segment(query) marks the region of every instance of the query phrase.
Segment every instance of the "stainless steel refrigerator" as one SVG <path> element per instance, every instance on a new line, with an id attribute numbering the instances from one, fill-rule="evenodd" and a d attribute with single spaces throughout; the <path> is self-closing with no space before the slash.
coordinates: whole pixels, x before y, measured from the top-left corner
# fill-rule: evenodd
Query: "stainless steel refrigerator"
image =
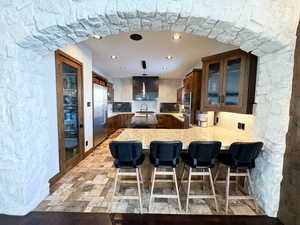
<path id="1" fill-rule="evenodd" d="M 107 130 L 106 126 L 107 122 L 107 87 L 93 83 L 93 120 L 94 146 L 98 145 L 100 143 L 106 138 L 107 134 Z"/>

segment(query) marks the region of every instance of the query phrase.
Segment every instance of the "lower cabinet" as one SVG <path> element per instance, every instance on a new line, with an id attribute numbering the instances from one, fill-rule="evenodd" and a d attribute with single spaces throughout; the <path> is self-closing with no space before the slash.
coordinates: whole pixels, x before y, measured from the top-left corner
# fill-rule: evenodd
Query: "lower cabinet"
<path id="1" fill-rule="evenodd" d="M 158 123 L 157 128 L 172 129 L 183 129 L 184 127 L 184 122 L 171 115 L 165 114 L 156 114 Z"/>
<path id="2" fill-rule="evenodd" d="M 109 118 L 107 124 L 107 135 L 109 136 L 115 132 L 117 130 L 121 128 L 126 128 L 127 126 L 127 121 L 135 114 L 131 113 L 132 114 L 127 113 L 129 114 L 120 114 Z M 156 114 L 158 123 L 157 128 L 172 129 L 183 129 L 184 127 L 184 122 L 171 115 L 165 114 Z"/>
<path id="3" fill-rule="evenodd" d="M 126 122 L 135 114 L 132 113 L 130 114 L 122 114 L 116 115 L 112 117 L 109 118 L 107 124 L 107 130 L 108 136 L 115 132 L 117 130 L 121 128 L 126 128 L 127 126 Z"/>

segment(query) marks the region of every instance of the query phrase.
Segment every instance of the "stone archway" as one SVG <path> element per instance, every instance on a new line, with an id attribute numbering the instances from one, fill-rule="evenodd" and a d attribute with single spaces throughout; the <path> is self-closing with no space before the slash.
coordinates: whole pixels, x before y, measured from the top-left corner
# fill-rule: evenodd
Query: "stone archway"
<path id="1" fill-rule="evenodd" d="M 254 0 L 237 2 L 227 1 L 220 5 L 220 1 L 168 0 L 160 1 L 156 0 L 134 1 L 127 0 L 97 1 L 76 0 L 63 2 L 56 0 L 52 1 L 24 1 L 18 4 L 11 2 L 0 4 L 3 13 L 1 21 L 5 29 L 0 41 L 1 72 L 0 97 L 0 121 L 1 127 L 0 146 L 2 150 L 0 165 L 1 172 L 0 185 L 1 213 L 16 214 L 25 214 L 34 208 L 48 193 L 48 180 L 51 176 L 49 160 L 56 149 L 51 149 L 51 142 L 56 141 L 58 135 L 47 128 L 54 118 L 49 118 L 46 105 L 51 95 L 48 91 L 48 78 L 43 75 L 43 68 L 39 68 L 39 63 L 46 54 L 62 46 L 86 40 L 90 35 L 97 33 L 103 36 L 142 29 L 167 30 L 190 33 L 216 39 L 221 42 L 236 45 L 245 50 L 259 56 L 257 89 L 256 90 L 256 136 L 265 142 L 265 148 L 258 161 L 252 176 L 255 182 L 255 192 L 260 203 L 268 215 L 276 216 L 279 202 L 280 184 L 282 177 L 282 161 L 285 148 L 285 138 L 289 119 L 288 112 L 291 90 L 293 59 L 296 27 L 299 17 L 296 4 L 293 0 L 273 2 L 273 1 L 258 2 Z"/>
<path id="2" fill-rule="evenodd" d="M 283 180 L 281 185 L 281 189 L 280 204 L 278 216 L 282 222 L 287 225 L 300 224 L 300 218 L 299 214 L 300 208 L 300 183 L 298 178 L 300 174 L 300 166 L 299 162 L 300 158 L 299 145 L 299 115 L 300 111 L 299 104 L 300 103 L 299 98 L 300 85 L 299 81 L 300 75 L 300 22 L 298 26 L 297 37 L 297 41 L 295 51 L 295 62 L 294 69 L 293 86 L 291 102 L 290 111 L 290 120 L 289 129 L 287 135 L 287 143 L 283 166 Z"/>

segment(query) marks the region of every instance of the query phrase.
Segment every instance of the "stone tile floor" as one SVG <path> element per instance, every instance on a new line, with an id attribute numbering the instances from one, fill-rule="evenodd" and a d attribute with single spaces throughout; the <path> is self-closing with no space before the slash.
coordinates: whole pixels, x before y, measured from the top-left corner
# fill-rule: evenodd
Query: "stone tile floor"
<path id="1" fill-rule="evenodd" d="M 113 159 L 110 154 L 108 146 L 109 141 L 119 135 L 122 130 L 119 130 L 99 146 L 96 150 L 60 179 L 55 185 L 51 187 L 51 194 L 43 201 L 38 206 L 34 211 L 53 211 L 76 212 L 108 212 L 131 213 L 139 213 L 139 205 L 137 200 L 113 200 L 112 195 L 114 178 L 116 170 L 113 166 Z M 149 190 L 146 185 L 143 191 L 143 203 L 144 213 L 180 214 L 185 212 L 185 203 L 186 205 L 185 191 L 186 185 L 180 190 L 183 210 L 179 211 L 176 199 L 156 199 L 149 212 L 148 210 L 149 196 Z M 189 214 L 224 214 L 225 200 L 224 196 L 225 188 L 224 184 L 217 184 L 216 189 L 220 212 L 216 212 L 213 200 L 204 200 L 198 199 L 189 201 Z M 261 208 L 257 213 L 255 212 L 253 202 L 249 200 L 241 200 L 237 201 L 230 201 L 229 206 L 229 215 L 263 215 Z M 121 187 L 120 192 L 131 195 L 136 193 L 136 187 Z M 199 193 L 199 184 L 193 184 L 191 187 L 191 194 L 196 191 Z M 170 193 L 171 189 L 165 188 L 157 188 L 156 191 L 163 193 Z"/>

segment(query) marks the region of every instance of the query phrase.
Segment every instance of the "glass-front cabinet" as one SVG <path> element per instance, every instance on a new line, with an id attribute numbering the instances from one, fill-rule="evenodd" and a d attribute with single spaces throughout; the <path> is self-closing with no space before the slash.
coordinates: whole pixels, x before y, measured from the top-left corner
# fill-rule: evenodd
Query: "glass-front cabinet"
<path id="1" fill-rule="evenodd" d="M 203 58 L 203 73 L 201 95 L 201 111 L 222 111 L 244 113 L 251 114 L 254 102 L 255 88 L 256 75 L 257 57 L 251 54 L 249 54 L 241 50 L 235 50 L 228 52 Z"/>
<path id="2" fill-rule="evenodd" d="M 207 104 L 210 105 L 216 105 L 220 103 L 220 99 L 219 95 L 221 84 L 221 63 L 219 62 L 212 62 L 207 65 L 208 69 L 207 83 Z"/>
<path id="3" fill-rule="evenodd" d="M 56 51 L 56 71 L 57 93 L 57 101 L 58 123 L 59 134 L 60 168 L 62 170 L 67 170 L 81 160 L 84 146 L 83 143 L 83 129 L 82 90 L 82 64 L 64 53 L 60 51 Z"/>
<path id="4" fill-rule="evenodd" d="M 242 56 L 240 56 L 234 57 L 236 56 L 229 58 L 224 60 L 224 81 L 223 85 L 224 87 L 222 97 L 222 104 L 226 106 L 228 110 L 230 107 L 233 111 L 236 107 L 237 108 L 241 107 L 243 90 L 242 89 L 242 77 L 241 70 Z"/>

